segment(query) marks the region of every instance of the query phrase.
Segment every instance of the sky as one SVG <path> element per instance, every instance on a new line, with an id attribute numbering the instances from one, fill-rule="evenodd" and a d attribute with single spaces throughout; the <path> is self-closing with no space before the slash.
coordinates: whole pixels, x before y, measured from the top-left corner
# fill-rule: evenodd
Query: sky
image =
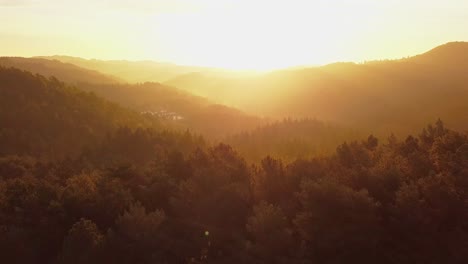
<path id="1" fill-rule="evenodd" d="M 436 46 L 452 41 L 468 41 L 468 0 L 274 0 L 70 0 L 0 0 L 0 56 L 16 56 L 65 55 L 101 59 L 150 60 L 180 64 L 219 67 L 224 68 L 265 70 L 305 65 L 320 65 L 341 61 L 363 62 L 367 60 L 400 58 L 422 53 Z"/>

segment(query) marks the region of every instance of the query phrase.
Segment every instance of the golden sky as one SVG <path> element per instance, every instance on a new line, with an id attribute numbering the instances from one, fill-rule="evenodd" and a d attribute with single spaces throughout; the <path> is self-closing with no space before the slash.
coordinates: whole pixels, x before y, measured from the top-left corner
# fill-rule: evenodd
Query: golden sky
<path id="1" fill-rule="evenodd" d="M 266 70 L 301 65 L 314 65 L 342 61 L 359 61 L 390 58 L 399 58 L 424 52 L 436 46 L 447 42 L 468 40 L 468 0 L 303 0 L 98 0 L 0 0 L 0 56 L 66 55 L 102 59 L 153 60 L 181 64 L 211 66 L 238 69 L 255 69 Z"/>

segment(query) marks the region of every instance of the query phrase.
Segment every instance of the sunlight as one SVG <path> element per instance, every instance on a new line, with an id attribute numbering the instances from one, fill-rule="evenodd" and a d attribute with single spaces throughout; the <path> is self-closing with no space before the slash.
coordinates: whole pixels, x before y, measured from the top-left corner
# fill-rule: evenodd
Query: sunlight
<path id="1" fill-rule="evenodd" d="M 0 5 L 0 37 L 3 55 L 19 55 L 28 56 L 65 54 L 75 56 L 108 60 L 150 60 L 180 64 L 219 67 L 240 70 L 268 70 L 296 66 L 319 65 L 342 61 L 360 62 L 365 60 L 399 58 L 424 52 L 430 48 L 448 41 L 467 37 L 464 26 L 468 21 L 466 5 L 459 0 L 438 1 L 432 0 L 422 0 L 406 1 L 402 9 L 402 1 L 340 0 L 280 0 L 276 1 L 256 0 L 110 0 L 95 1 L 87 0 L 76 2 L 53 0 L 42 1 L 26 0 L 18 1 L 12 0 Z M 428 32 L 427 28 L 437 29 Z M 35 42 L 33 48 L 28 44 Z"/>
<path id="2" fill-rule="evenodd" d="M 366 12 L 349 14 L 346 8 L 333 9 L 319 1 L 311 2 L 293 1 L 293 5 L 288 6 L 281 4 L 270 3 L 267 9 L 263 1 L 241 2 L 234 5 L 228 5 L 221 9 L 211 9 L 190 13 L 165 14 L 152 16 L 153 34 L 159 38 L 164 35 L 165 41 L 172 44 L 171 51 L 172 56 L 169 60 L 184 64 L 211 66 L 235 69 L 269 70 L 300 65 L 317 65 L 339 60 L 346 50 L 353 45 L 352 37 L 359 35 L 358 29 L 366 29 Z M 341 47 L 344 41 L 347 41 L 347 48 Z"/>
<path id="3" fill-rule="evenodd" d="M 361 264 L 468 263 L 468 0 L 35 0 L 0 0 L 0 263 L 24 264 L 47 263 L 61 264 L 244 263 L 357 263 Z"/>

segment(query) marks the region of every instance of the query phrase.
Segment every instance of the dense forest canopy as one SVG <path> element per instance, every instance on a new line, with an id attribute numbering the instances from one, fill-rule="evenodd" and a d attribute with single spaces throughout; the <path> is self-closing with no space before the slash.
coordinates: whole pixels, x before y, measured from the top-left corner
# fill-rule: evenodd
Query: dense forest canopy
<path id="1" fill-rule="evenodd" d="M 261 118 L 189 93 L 189 87 L 175 87 L 157 83 L 126 84 L 115 78 L 57 61 L 0 58 L 0 62 L 17 60 L 16 64 L 0 68 L 0 262 L 33 264 L 154 263 L 382 263 L 386 264 L 441 263 L 468 264 L 468 112 L 467 105 L 468 93 L 463 56 L 451 57 L 450 49 L 465 50 L 466 43 L 452 43 L 420 56 L 398 61 L 371 62 L 364 64 L 335 64 L 318 68 L 275 72 L 262 76 L 245 78 L 239 83 L 260 86 L 245 98 L 256 98 L 258 109 L 271 110 L 264 103 L 281 93 L 275 109 L 293 117 L 278 120 Z M 221 94 L 227 96 L 232 86 L 220 84 Z M 442 65 L 455 62 L 459 64 L 450 68 Z"/>
<path id="2" fill-rule="evenodd" d="M 266 156 L 278 157 L 288 161 L 294 160 L 300 158 L 304 159 L 309 158 L 328 155 L 335 151 L 336 147 L 344 141 L 357 140 L 364 136 L 364 132 L 313 119 L 284 119 L 284 120 L 266 124 L 250 131 L 246 131 L 226 137 L 224 141 L 236 148 L 243 157 L 250 161 L 259 161 Z"/>
<path id="3" fill-rule="evenodd" d="M 131 141 L 123 143 L 118 137 L 105 142 L 106 150 L 98 145 L 95 152 L 85 152 L 79 159 L 45 162 L 26 156 L 3 156 L 0 160 L 0 257 L 8 262 L 23 263 L 311 263 L 465 263 L 468 258 L 466 247 L 468 240 L 467 212 L 468 166 L 468 135 L 448 130 L 440 121 L 426 129 L 418 136 L 399 140 L 394 137 L 382 141 L 370 135 L 366 140 L 343 143 L 331 156 L 283 163 L 280 159 L 266 157 L 257 165 L 252 167 L 232 148 L 224 144 L 191 151 L 154 151 L 133 142 L 146 140 L 148 134 L 138 133 L 125 137 Z M 137 156 L 138 159 L 121 161 L 118 157 Z"/>

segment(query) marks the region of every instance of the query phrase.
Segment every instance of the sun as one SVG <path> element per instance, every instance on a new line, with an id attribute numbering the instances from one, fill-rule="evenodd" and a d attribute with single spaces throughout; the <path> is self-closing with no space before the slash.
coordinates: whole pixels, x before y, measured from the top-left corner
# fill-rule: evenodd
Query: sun
<path id="1" fill-rule="evenodd" d="M 300 8 L 288 9 L 283 5 L 270 4 L 266 6 L 262 0 L 248 4 L 242 1 L 244 4 L 229 8 L 199 12 L 154 16 L 152 23 L 154 27 L 153 35 L 158 37 L 153 41 L 157 43 L 162 37 L 166 43 L 172 43 L 166 49 L 165 53 L 170 55 L 167 60 L 183 64 L 217 67 L 240 70 L 270 70 L 300 65 L 317 65 L 340 59 L 337 53 L 346 37 L 353 33 L 353 28 L 345 24 L 330 23 L 329 12 L 325 10 L 315 10 L 311 13 L 307 6 Z M 153 50 L 154 53 L 161 54 L 160 50 Z"/>

